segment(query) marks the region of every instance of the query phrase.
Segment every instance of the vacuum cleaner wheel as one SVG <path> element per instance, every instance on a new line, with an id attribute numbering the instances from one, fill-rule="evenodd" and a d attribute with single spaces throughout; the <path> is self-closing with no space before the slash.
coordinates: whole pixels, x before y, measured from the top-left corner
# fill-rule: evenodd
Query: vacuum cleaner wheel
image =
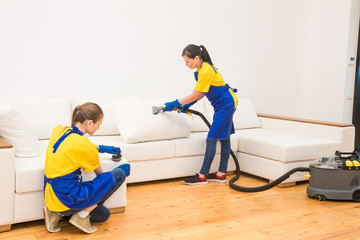
<path id="1" fill-rule="evenodd" d="M 314 198 L 320 201 L 325 201 L 326 199 L 326 197 L 325 196 L 320 194 L 316 194 L 315 196 L 314 194 Z"/>
<path id="2" fill-rule="evenodd" d="M 360 202 L 360 190 L 356 190 L 353 194 L 353 201 L 358 202 Z"/>

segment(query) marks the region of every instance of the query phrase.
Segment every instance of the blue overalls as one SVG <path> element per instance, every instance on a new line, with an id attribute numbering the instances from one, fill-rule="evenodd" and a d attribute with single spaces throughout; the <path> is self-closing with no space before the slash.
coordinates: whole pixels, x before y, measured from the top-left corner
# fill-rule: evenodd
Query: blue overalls
<path id="1" fill-rule="evenodd" d="M 71 209 L 77 210 L 81 210 L 95 205 L 102 200 L 102 199 L 106 194 L 115 184 L 115 180 L 111 172 L 106 172 L 99 175 L 91 181 L 83 182 L 82 181 L 81 173 L 80 168 L 75 171 L 67 175 L 50 179 L 44 176 L 44 186 L 48 183 L 50 184 L 56 196 L 62 204 Z"/>
<path id="2" fill-rule="evenodd" d="M 203 163 L 201 168 L 200 173 L 206 176 L 209 174 L 210 168 L 216 152 L 216 145 L 218 139 L 221 143 L 221 150 L 219 170 L 217 171 L 225 173 L 227 172 L 227 167 L 230 154 L 231 150 L 230 138 L 230 134 L 235 133 L 233 122 L 233 115 L 236 109 L 235 101 L 236 101 L 230 92 L 228 83 L 223 86 L 216 86 L 210 85 L 209 91 L 206 93 L 204 93 L 210 102 L 214 109 L 213 122 L 208 133 L 206 141 L 206 150 Z M 198 81 L 198 72 L 194 72 L 195 80 Z M 214 70 L 216 74 L 217 70 L 210 64 L 210 65 Z M 231 90 L 235 93 L 237 92 L 236 88 Z"/>
<path id="3" fill-rule="evenodd" d="M 229 90 L 230 88 L 228 84 L 222 86 L 210 86 L 209 91 L 205 95 L 208 99 L 213 107 L 214 107 L 214 111 L 213 122 L 208 134 L 208 138 L 213 139 L 223 140 L 228 139 L 231 134 L 235 133 L 233 122 L 233 115 L 236 109 L 235 106 L 235 100 L 231 94 Z M 195 80 L 198 81 L 198 72 L 194 72 Z M 233 92 L 237 92 L 237 90 L 232 88 Z M 217 71 L 214 69 L 215 73 Z"/>
<path id="4" fill-rule="evenodd" d="M 56 196 L 62 204 L 71 209 L 76 210 L 81 210 L 95 205 L 102 200 L 102 199 L 109 191 L 115 184 L 115 179 L 111 172 L 107 172 L 99 174 L 98 176 L 91 181 L 83 182 L 82 181 L 81 173 L 80 168 L 69 174 L 51 179 L 46 177 L 44 174 L 44 189 L 47 183 L 51 184 L 52 189 Z M 74 127 L 70 130 L 66 131 L 54 145 L 54 149 L 53 152 L 55 153 L 57 149 L 63 140 L 71 134 L 74 133 L 81 135 L 84 134 L 76 128 L 78 127 Z"/>

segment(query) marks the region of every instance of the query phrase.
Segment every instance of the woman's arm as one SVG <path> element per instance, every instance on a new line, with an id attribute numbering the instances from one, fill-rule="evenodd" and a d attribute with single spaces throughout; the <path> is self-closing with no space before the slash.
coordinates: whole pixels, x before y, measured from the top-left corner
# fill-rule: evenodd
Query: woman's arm
<path id="1" fill-rule="evenodd" d="M 101 165 L 99 165 L 99 167 L 94 170 L 95 174 L 98 176 L 100 174 L 104 172 L 104 170 L 103 170 Z"/>
<path id="2" fill-rule="evenodd" d="M 194 102 L 194 101 L 198 101 L 199 100 L 203 97 L 204 97 L 205 94 L 202 92 L 198 92 L 200 91 L 193 90 L 193 92 L 189 95 L 179 100 L 179 103 L 182 105 Z"/>

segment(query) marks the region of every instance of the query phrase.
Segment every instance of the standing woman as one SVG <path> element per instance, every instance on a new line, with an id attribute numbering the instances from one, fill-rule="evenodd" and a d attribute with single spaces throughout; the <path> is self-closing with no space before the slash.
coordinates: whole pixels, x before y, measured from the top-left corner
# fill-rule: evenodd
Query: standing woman
<path id="1" fill-rule="evenodd" d="M 103 119 L 103 113 L 101 109 L 97 104 L 89 102 L 76 107 L 73 111 L 72 118 L 72 127 L 60 126 L 56 126 L 52 132 L 46 154 L 44 183 L 45 193 L 45 198 L 44 215 L 46 228 L 50 232 L 58 232 L 62 229 L 57 225 L 62 216 L 71 216 L 69 223 L 87 233 L 92 233 L 97 230 L 96 226 L 92 226 L 90 222 L 90 216 L 92 222 L 102 222 L 107 220 L 110 216 L 110 212 L 103 204 L 121 185 L 130 173 L 130 164 L 124 164 L 108 172 L 104 172 L 100 163 L 99 156 L 99 152 L 114 154 L 120 152 L 120 148 L 111 146 L 97 145 L 91 143 L 89 139 L 83 136 L 85 133 L 92 135 L 99 129 Z M 83 182 L 81 175 L 81 168 L 86 172 L 94 171 L 97 176 L 91 181 Z"/>
<path id="2" fill-rule="evenodd" d="M 171 111 L 178 106 L 183 109 L 188 108 L 203 97 L 206 96 L 214 108 L 213 122 L 206 139 L 206 150 L 202 167 L 199 173 L 189 179 L 185 180 L 185 184 L 191 185 L 206 184 L 208 180 L 222 183 L 226 183 L 226 175 L 228 162 L 231 150 L 230 139 L 230 134 L 234 133 L 233 119 L 233 115 L 237 107 L 237 98 L 235 94 L 236 90 L 231 88 L 225 82 L 219 71 L 214 67 L 209 54 L 204 46 L 199 46 L 191 44 L 182 51 L 182 56 L 187 66 L 191 69 L 196 69 L 195 76 L 196 83 L 192 93 L 179 100 L 165 103 L 164 111 Z M 209 174 L 210 168 L 216 152 L 216 144 L 219 139 L 221 143 L 221 157 L 219 169 L 215 174 Z"/>

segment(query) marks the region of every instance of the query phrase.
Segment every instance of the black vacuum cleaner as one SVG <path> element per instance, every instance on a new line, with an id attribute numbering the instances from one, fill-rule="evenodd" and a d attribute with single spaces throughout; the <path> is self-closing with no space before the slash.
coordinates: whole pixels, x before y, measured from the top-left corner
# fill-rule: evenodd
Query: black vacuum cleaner
<path id="1" fill-rule="evenodd" d="M 334 156 L 328 157 L 324 157 L 318 160 L 314 161 L 310 164 L 310 177 L 309 184 L 307 188 L 307 192 L 308 196 L 318 199 L 319 201 L 330 200 L 351 200 L 356 202 L 360 202 L 360 170 L 359 153 L 355 151 L 353 152 L 342 152 L 336 151 Z"/>

